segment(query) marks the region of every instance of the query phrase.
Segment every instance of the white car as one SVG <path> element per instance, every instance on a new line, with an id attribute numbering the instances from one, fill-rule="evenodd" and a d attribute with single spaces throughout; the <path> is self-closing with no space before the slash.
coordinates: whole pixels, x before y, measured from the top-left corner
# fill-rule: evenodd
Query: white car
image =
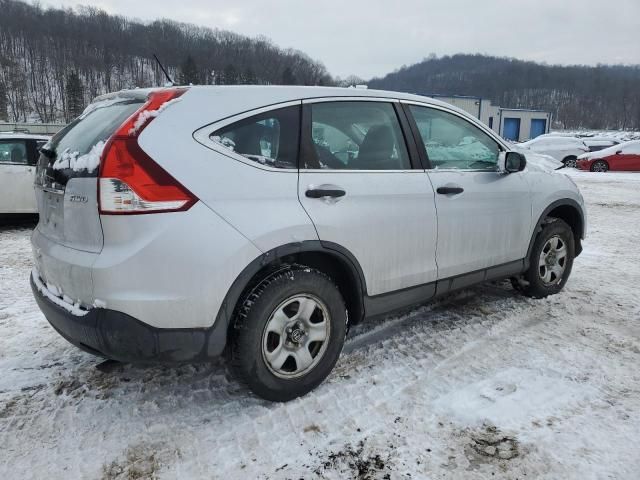
<path id="1" fill-rule="evenodd" d="M 0 133 L 0 215 L 27 214 L 37 214 L 37 208 L 34 189 L 35 168 L 39 154 L 39 149 L 49 140 L 48 136 L 25 134 L 27 133 Z"/>
<path id="2" fill-rule="evenodd" d="M 594 152 L 606 149 L 620 144 L 621 142 L 615 139 L 604 137 L 584 137 L 582 139 L 587 146 L 589 148 L 590 152 Z"/>
<path id="3" fill-rule="evenodd" d="M 567 167 L 576 167 L 576 160 L 578 156 L 590 151 L 588 147 L 583 140 L 575 137 L 544 135 L 518 145 L 519 148 L 523 148 L 550 156 L 560 161 Z"/>
<path id="4" fill-rule="evenodd" d="M 586 229 L 584 201 L 572 179 L 529 162 L 484 124 L 459 109 L 430 98 L 393 92 L 323 87 L 205 86 L 126 91 L 101 98 L 42 150 L 35 182 L 41 219 L 31 238 L 35 263 L 31 278 L 33 294 L 47 319 L 64 338 L 92 354 L 127 362 L 202 362 L 227 351 L 232 369 L 257 395 L 282 402 L 304 394 L 319 385 L 337 362 L 350 324 L 414 305 L 479 282 L 511 277 L 515 288 L 536 299 L 559 292 L 566 283 Z"/>

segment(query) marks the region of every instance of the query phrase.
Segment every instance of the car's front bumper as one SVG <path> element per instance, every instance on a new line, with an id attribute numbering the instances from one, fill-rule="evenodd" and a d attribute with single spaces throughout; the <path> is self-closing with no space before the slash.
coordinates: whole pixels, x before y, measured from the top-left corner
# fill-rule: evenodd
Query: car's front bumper
<path id="1" fill-rule="evenodd" d="M 122 312 L 101 308 L 93 308 L 79 315 L 55 302 L 45 294 L 40 286 L 36 285 L 32 274 L 30 281 L 34 296 L 39 307 L 49 322 L 58 333 L 75 346 L 96 355 L 124 362 L 147 363 L 175 363 L 205 361 L 222 353 L 226 342 L 226 331 L 220 327 L 171 329 L 157 328 L 144 323 Z"/>

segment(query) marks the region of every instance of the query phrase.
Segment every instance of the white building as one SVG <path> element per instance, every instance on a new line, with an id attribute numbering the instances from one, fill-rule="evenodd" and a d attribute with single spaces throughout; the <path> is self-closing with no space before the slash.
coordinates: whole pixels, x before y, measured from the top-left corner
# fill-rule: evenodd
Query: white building
<path id="1" fill-rule="evenodd" d="M 490 100 L 479 97 L 461 96 L 429 95 L 431 97 L 451 104 L 469 113 L 477 118 L 506 139 L 516 141 L 525 141 L 549 132 L 551 121 L 551 113 L 540 110 L 526 109 L 515 109 L 503 108 L 493 105 Z"/>
<path id="2" fill-rule="evenodd" d="M 18 123 L 0 122 L 0 132 L 17 132 L 41 135 L 52 135 L 56 133 L 64 127 L 65 123 Z"/>

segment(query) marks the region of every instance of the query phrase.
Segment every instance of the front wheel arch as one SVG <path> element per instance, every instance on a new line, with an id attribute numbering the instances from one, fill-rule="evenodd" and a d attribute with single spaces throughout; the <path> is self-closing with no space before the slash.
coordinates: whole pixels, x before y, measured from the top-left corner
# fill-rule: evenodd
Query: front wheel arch
<path id="1" fill-rule="evenodd" d="M 584 230 L 585 226 L 583 208 L 574 200 L 568 198 L 552 202 L 541 214 L 534 228 L 530 241 L 525 262 L 525 267 L 527 267 L 533 246 L 538 235 L 542 230 L 543 226 L 549 217 L 561 219 L 571 227 L 574 235 L 574 249 L 576 258 L 581 253 L 582 249 L 581 241 L 584 237 Z"/>
<path id="2" fill-rule="evenodd" d="M 558 293 L 563 289 L 570 276 L 575 255 L 574 245 L 575 241 L 572 228 L 566 222 L 561 219 L 549 216 L 545 219 L 541 231 L 536 234 L 533 247 L 528 257 L 526 269 L 522 275 L 511 280 L 514 287 L 525 295 L 534 298 L 541 298 Z"/>

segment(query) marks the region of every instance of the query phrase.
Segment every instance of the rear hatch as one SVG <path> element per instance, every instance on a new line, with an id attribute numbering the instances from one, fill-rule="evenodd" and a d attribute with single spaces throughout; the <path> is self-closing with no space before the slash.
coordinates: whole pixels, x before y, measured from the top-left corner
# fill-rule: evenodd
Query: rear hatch
<path id="1" fill-rule="evenodd" d="M 57 134 L 49 143 L 42 148 L 37 167 L 35 185 L 36 195 L 40 220 L 37 228 L 39 233 L 54 243 L 73 249 L 86 252 L 99 253 L 103 245 L 103 237 L 98 208 L 98 179 L 100 159 L 106 143 L 118 128 L 145 103 L 146 96 L 132 97 L 112 97 L 89 105 L 87 111 Z"/>

